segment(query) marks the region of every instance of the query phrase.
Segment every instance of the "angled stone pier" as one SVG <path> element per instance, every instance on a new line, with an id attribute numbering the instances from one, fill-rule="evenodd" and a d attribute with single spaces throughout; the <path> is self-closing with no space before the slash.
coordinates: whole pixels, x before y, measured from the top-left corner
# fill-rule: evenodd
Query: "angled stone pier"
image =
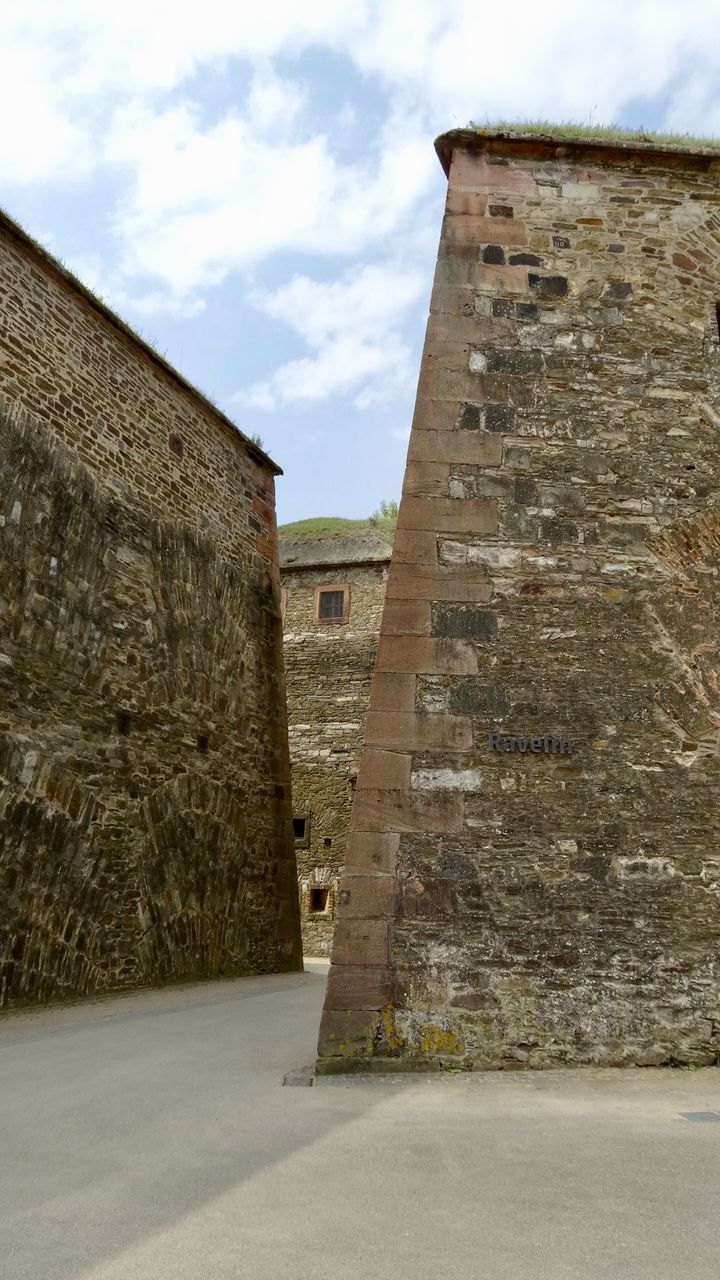
<path id="1" fill-rule="evenodd" d="M 318 1071 L 505 1067 L 715 1061 L 720 1053 L 719 583 L 720 509 L 720 159 L 718 152 L 470 131 L 447 133 L 435 145 L 450 181 L 370 706 L 319 1046 Z M 559 752 L 532 743 L 565 743 Z"/>

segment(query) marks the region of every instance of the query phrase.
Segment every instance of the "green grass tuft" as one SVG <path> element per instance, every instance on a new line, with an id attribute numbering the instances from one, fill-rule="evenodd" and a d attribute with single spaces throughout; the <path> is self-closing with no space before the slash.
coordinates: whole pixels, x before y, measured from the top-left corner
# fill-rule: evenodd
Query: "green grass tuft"
<path id="1" fill-rule="evenodd" d="M 582 140 L 603 140 L 613 143 L 644 143 L 690 149 L 706 148 L 720 151 L 720 137 L 699 137 L 686 133 L 663 133 L 641 128 L 632 129 L 614 124 L 594 124 L 569 121 L 556 123 L 542 120 L 486 121 L 482 123 L 475 121 L 469 122 L 468 128 L 487 134 L 500 133 L 519 136 L 541 136 Z"/>

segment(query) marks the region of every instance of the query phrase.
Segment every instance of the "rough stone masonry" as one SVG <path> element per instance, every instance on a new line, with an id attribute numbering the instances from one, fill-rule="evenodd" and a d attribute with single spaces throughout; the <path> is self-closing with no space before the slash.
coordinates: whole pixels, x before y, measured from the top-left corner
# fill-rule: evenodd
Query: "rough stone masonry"
<path id="1" fill-rule="evenodd" d="M 319 1071 L 459 1066 L 467 1068 L 717 1061 L 720 1054 L 720 684 L 718 679 L 720 531 L 720 156 L 698 150 L 468 131 L 447 133 L 436 143 L 449 186 L 396 539 L 390 572 L 319 1047 Z M 572 751 L 490 750 L 493 734 L 502 742 L 551 738 L 572 743 Z"/>
<path id="2" fill-rule="evenodd" d="M 298 540 L 280 537 L 281 581 L 285 597 L 284 640 L 294 823 L 299 825 L 296 838 L 301 925 L 305 955 L 330 956 L 340 880 L 349 831 L 353 793 L 364 736 L 391 546 L 377 535 Z M 342 619 L 323 619 L 318 608 L 318 593 L 338 587 L 346 593 L 346 608 Z"/>
<path id="3" fill-rule="evenodd" d="M 177 979 L 302 967 L 291 814 L 274 499 L 274 463 L 9 219 L 0 225 L 0 1005 L 52 1000 Z"/>

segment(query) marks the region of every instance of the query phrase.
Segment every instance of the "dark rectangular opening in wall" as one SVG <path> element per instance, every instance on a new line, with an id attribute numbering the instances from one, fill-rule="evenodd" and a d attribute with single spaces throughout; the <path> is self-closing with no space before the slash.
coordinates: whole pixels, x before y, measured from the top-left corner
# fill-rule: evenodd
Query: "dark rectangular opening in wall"
<path id="1" fill-rule="evenodd" d="M 294 836 L 296 845 L 307 846 L 309 838 L 309 823 L 307 817 L 303 816 L 294 816 L 292 820 Z"/>
<path id="2" fill-rule="evenodd" d="M 324 847 L 328 848 L 332 846 L 332 838 L 324 837 L 323 843 Z"/>
<path id="3" fill-rule="evenodd" d="M 201 754 L 206 754 L 208 750 L 209 740 L 207 734 L 199 734 L 197 737 L 197 751 Z"/>
<path id="4" fill-rule="evenodd" d="M 126 736 L 130 734 L 132 725 L 132 719 L 131 714 L 127 711 L 121 710 L 116 712 L 116 727 L 118 735 L 122 736 Z"/>
<path id="5" fill-rule="evenodd" d="M 327 888 L 315 886 L 310 889 L 309 900 L 309 912 L 316 914 L 327 912 L 329 892 Z"/>

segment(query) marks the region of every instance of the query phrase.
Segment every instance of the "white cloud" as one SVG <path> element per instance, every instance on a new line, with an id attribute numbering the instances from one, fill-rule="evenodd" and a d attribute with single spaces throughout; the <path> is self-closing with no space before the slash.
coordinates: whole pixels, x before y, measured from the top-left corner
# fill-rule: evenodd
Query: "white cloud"
<path id="1" fill-rule="evenodd" d="M 421 273 L 386 262 L 350 272 L 342 280 L 324 284 L 300 275 L 273 293 L 254 293 L 250 299 L 259 310 L 289 326 L 317 354 L 285 363 L 270 378 L 237 395 L 239 401 L 256 408 L 270 409 L 287 402 L 317 402 L 332 396 L 355 392 L 356 407 L 365 409 L 403 392 L 416 376 L 409 347 L 399 332 L 408 309 L 418 303 L 426 283 Z"/>
<path id="2" fill-rule="evenodd" d="M 0 133 L 0 169 L 8 183 L 86 180 L 99 168 L 123 174 L 126 194 L 113 220 L 118 242 L 115 270 L 129 281 L 138 276 L 158 283 L 141 289 L 145 298 L 183 298 L 192 307 L 195 292 L 280 251 L 356 256 L 407 226 L 437 172 L 430 146 L 432 132 L 476 118 L 535 116 L 612 119 L 631 101 L 670 94 L 669 123 L 676 129 L 720 129 L 720 6 L 710 0 L 607 0 L 590 7 L 559 0 L 538 15 L 535 0 L 516 0 L 510 26 L 504 10 L 469 0 L 357 0 L 350 6 L 331 0 L 282 0 L 252 9 L 229 0 L 176 0 L 170 20 L 164 7 L 136 0 L 113 6 L 85 0 L 6 0 L 0 61 L 0 111 L 13 125 Z M 386 95 L 386 123 L 354 158 L 340 160 L 343 123 L 313 116 L 313 87 L 280 75 L 275 62 L 311 50 L 341 54 Z M 210 110 L 202 95 L 208 79 L 222 70 L 236 85 L 234 106 Z M 343 112 L 347 123 L 361 104 L 348 103 Z"/>

